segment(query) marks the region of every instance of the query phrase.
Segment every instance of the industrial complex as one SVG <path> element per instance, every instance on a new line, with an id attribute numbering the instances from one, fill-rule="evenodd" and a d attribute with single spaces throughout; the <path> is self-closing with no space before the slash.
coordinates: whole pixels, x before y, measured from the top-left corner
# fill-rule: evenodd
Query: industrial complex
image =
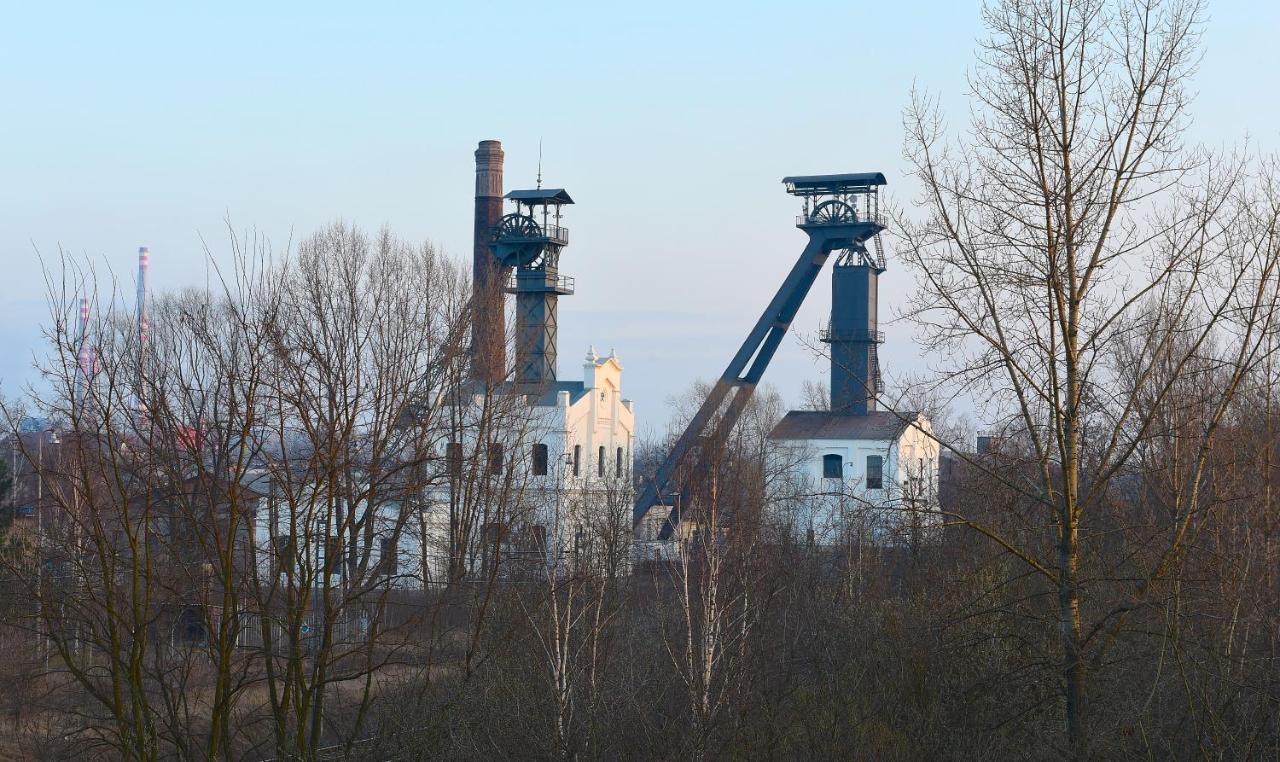
<path id="1" fill-rule="evenodd" d="M 623 396 L 621 358 L 586 347 L 579 379 L 562 377 L 558 343 L 559 300 L 574 295 L 576 283 L 565 268 L 570 236 L 565 213 L 576 202 L 566 189 L 543 187 L 540 169 L 535 187 L 504 190 L 504 152 L 498 140 L 484 140 L 475 151 L 475 200 L 468 382 L 451 399 L 458 423 L 433 446 L 444 471 L 409 495 L 300 511 L 298 500 L 277 497 L 278 474 L 265 467 L 253 472 L 251 489 L 259 504 L 251 524 L 259 567 L 279 571 L 281 558 L 318 568 L 314 585 L 329 585 L 329 575 L 344 573 L 332 559 L 337 547 L 363 558 L 400 588 L 416 588 L 475 575 L 575 562 L 601 506 L 630 518 L 635 561 L 671 556 L 676 545 L 709 528 L 696 507 L 703 460 L 732 432 L 827 260 L 831 259 L 832 314 L 820 334 L 830 351 L 830 409 L 790 411 L 769 435 L 789 472 L 787 491 L 770 497 L 802 541 L 838 544 L 855 523 L 862 541 L 889 545 L 930 536 L 936 517 L 939 448 L 925 416 L 880 408 L 877 401 L 883 386 L 879 357 L 878 280 L 887 269 L 879 235 L 885 229 L 878 196 L 886 177 L 876 172 L 786 177 L 785 190 L 802 201 L 795 223 L 808 239 L 774 296 L 680 435 L 674 437 L 651 472 L 636 472 L 636 404 Z M 73 405 L 83 404 L 94 381 L 96 361 L 86 298 L 74 337 L 79 349 Z M 139 250 L 136 340 L 140 352 L 148 340 L 147 248 Z M 338 539 L 338 525 L 353 523 L 370 530 L 352 534 L 348 548 Z M 12 496 L 18 502 L 35 500 L 20 488 Z M 143 420 L 148 412 L 140 401 L 136 414 Z"/>

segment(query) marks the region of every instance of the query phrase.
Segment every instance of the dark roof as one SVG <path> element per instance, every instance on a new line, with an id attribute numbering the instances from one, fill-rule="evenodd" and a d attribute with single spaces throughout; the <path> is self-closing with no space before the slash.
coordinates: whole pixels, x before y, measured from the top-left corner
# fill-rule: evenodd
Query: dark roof
<path id="1" fill-rule="evenodd" d="M 563 189 L 546 188 L 540 189 L 514 190 L 506 194 L 505 198 L 529 204 L 551 204 L 560 205 L 573 204 L 574 202 L 567 192 Z"/>
<path id="2" fill-rule="evenodd" d="M 878 186 L 887 184 L 885 176 L 879 172 L 864 172 L 839 174 L 785 177 L 782 182 L 787 185 L 789 191 L 804 190 L 815 191 L 838 192 L 854 187 Z"/>
<path id="3" fill-rule="evenodd" d="M 834 413 L 825 411 L 790 411 L 769 434 L 770 439 L 796 440 L 815 439 L 847 439 L 889 441 L 896 439 L 911 421 L 919 419 L 919 413 L 894 413 L 887 411 L 874 411 L 863 415 Z"/>
<path id="4" fill-rule="evenodd" d="M 534 406 L 543 406 L 552 407 L 557 404 L 557 396 L 560 391 L 568 391 L 570 395 L 570 404 L 574 404 L 587 393 L 584 382 L 579 381 L 556 381 L 546 387 L 542 395 L 534 402 Z"/>

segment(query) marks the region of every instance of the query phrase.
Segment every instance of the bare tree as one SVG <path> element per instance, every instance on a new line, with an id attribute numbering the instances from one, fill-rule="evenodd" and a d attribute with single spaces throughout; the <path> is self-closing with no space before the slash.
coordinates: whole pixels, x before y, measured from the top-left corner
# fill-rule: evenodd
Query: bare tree
<path id="1" fill-rule="evenodd" d="M 338 224 L 303 242 L 294 261 L 275 262 L 261 240 L 232 241 L 231 262 L 211 289 L 158 297 L 146 333 L 118 298 L 102 309 L 87 332 L 77 326 L 74 294 L 93 282 L 92 273 L 71 269 L 64 281 L 51 278 L 51 351 L 44 371 L 57 393 L 31 401 L 63 434 L 56 448 L 23 454 L 42 484 L 40 547 L 10 563 L 38 612 L 32 628 L 52 650 L 49 676 L 70 706 L 61 734 L 90 750 L 105 745 L 115 756 L 233 758 L 263 747 L 284 755 L 312 756 L 322 745 L 350 744 L 364 735 L 379 676 L 421 652 L 408 633 L 432 611 L 422 593 L 427 567 L 404 562 L 417 537 L 423 495 L 448 482 L 446 443 L 452 439 L 451 403 L 465 394 L 451 385 L 466 357 L 467 284 L 459 268 L 428 247 L 408 247 L 384 231 L 374 239 Z M 6 406 L 11 421 L 25 411 Z"/>
<path id="2" fill-rule="evenodd" d="M 948 142 L 938 108 L 920 96 L 906 113 L 906 154 L 922 187 L 917 216 L 900 219 L 902 255 L 921 281 L 908 313 L 924 330 L 928 347 L 958 359 L 943 383 L 963 386 L 987 404 L 983 412 L 1020 433 L 1029 448 L 1030 466 L 1014 478 L 1019 492 L 1033 499 L 1052 543 L 1022 543 L 958 514 L 950 518 L 986 533 L 1033 571 L 1055 596 L 1066 749 L 1076 756 L 1088 754 L 1087 673 L 1132 609 L 1143 606 L 1157 581 L 1175 572 L 1199 503 L 1208 452 L 1242 379 L 1269 350 L 1262 337 L 1275 328 L 1277 202 L 1267 164 L 1257 168 L 1241 157 L 1222 158 L 1183 148 L 1181 137 L 1188 120 L 1187 78 L 1194 72 L 1203 8 L 1195 1 L 1074 0 L 1061 3 L 1006 1 L 983 8 L 987 30 L 970 83 L 973 123 L 962 140 Z M 1202 359 L 1221 369 L 1201 423 L 1183 432 L 1191 461 L 1183 473 L 1179 502 L 1163 532 L 1164 549 L 1130 585 L 1127 605 L 1090 617 L 1081 565 L 1093 536 L 1081 533 L 1158 424 L 1152 400 L 1170 401 L 1184 372 Z M 1123 375 L 1108 361 L 1116 344 L 1138 334 L 1143 346 Z"/>
<path id="3" fill-rule="evenodd" d="M 741 700 L 750 682 L 750 668 L 756 629 L 775 591 L 764 562 L 769 537 L 766 504 L 772 479 L 783 476 L 780 459 L 772 456 L 768 435 L 782 414 L 780 396 L 767 388 L 753 396 L 734 430 L 722 441 L 704 440 L 697 456 L 683 466 L 675 481 L 681 506 L 681 521 L 675 532 L 674 554 L 666 563 L 666 576 L 659 574 L 656 605 L 664 620 L 663 641 L 688 708 L 689 732 L 685 742 L 689 755 L 698 760 L 713 755 L 729 710 Z M 696 386 L 687 398 L 697 400 L 703 390 Z"/>

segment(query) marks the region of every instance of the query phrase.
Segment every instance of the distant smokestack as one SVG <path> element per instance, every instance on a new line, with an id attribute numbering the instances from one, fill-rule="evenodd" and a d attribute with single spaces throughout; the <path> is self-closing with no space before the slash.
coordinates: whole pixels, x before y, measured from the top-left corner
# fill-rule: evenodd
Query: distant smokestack
<path id="1" fill-rule="evenodd" d="M 147 280 L 149 264 L 149 248 L 144 246 L 138 249 L 137 309 L 137 324 L 140 352 L 147 339 L 148 327 L 148 293 Z"/>
<path id="2" fill-rule="evenodd" d="M 144 372 L 145 352 L 149 329 L 148 280 L 149 260 L 149 248 L 144 246 L 138 248 L 137 298 L 136 296 L 138 347 L 137 358 L 140 376 L 138 385 L 137 422 L 140 430 L 147 419 L 147 408 L 142 396 L 143 385 L 141 376 Z"/>
<path id="3" fill-rule="evenodd" d="M 73 394 L 76 395 L 72 405 L 81 404 L 87 395 L 88 378 L 91 372 L 91 362 L 89 340 L 88 340 L 90 309 L 88 297 L 82 297 L 80 301 L 79 319 L 76 332 L 77 364 Z"/>
<path id="4" fill-rule="evenodd" d="M 475 154 L 476 168 L 473 262 L 473 302 L 472 375 L 476 380 L 496 384 L 506 376 L 504 289 L 509 270 L 499 264 L 492 254 L 488 244 L 493 230 L 502 217 L 503 171 L 504 154 L 499 141 L 487 140 L 480 142 Z"/>

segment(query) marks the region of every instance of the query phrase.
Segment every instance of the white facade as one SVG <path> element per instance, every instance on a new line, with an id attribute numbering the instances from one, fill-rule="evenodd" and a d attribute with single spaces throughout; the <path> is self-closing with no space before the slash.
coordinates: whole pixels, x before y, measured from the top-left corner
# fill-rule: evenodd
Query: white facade
<path id="1" fill-rule="evenodd" d="M 493 498 L 505 504 L 500 520 L 509 535 L 507 554 L 531 554 L 540 562 L 543 547 L 548 561 L 567 556 L 587 535 L 598 532 L 602 523 L 624 514 L 628 523 L 633 495 L 631 478 L 635 443 L 635 402 L 622 397 L 621 377 L 623 368 L 615 353 L 601 359 L 592 349 L 583 360 L 583 382 L 555 382 L 536 399 L 531 399 L 523 429 L 507 432 L 510 478 Z M 430 494 L 430 506 L 422 515 L 423 535 L 428 546 L 426 579 L 439 580 L 446 572 L 444 555 L 431 553 L 431 547 L 448 548 L 451 510 L 456 510 L 456 501 L 445 488 Z M 479 549 L 475 563 L 482 565 L 484 549 Z"/>
<path id="2" fill-rule="evenodd" d="M 396 588 L 415 589 L 449 579 L 450 548 L 465 536 L 468 573 L 480 574 L 498 542 L 506 559 L 521 558 L 535 566 L 567 557 L 611 522 L 622 521 L 629 537 L 633 494 L 631 478 L 635 443 L 635 405 L 622 397 L 622 366 L 615 353 L 603 358 L 590 351 L 584 361 L 582 382 L 554 382 L 538 395 L 505 392 L 495 430 L 485 436 L 488 452 L 477 442 L 478 432 L 471 428 L 456 441 L 442 436 L 438 455 L 442 468 L 452 469 L 408 506 L 390 502 L 374 507 L 374 517 L 359 515 L 368 507 L 355 505 L 357 523 L 372 519 L 372 542 L 354 550 L 358 558 L 368 553 L 367 569 L 378 569 Z M 318 585 L 327 547 L 323 539 L 338 515 L 349 516 L 352 506 L 311 501 L 303 507 L 268 498 L 260 509 L 255 538 L 264 572 L 278 555 L 275 546 L 292 531 L 296 533 L 294 564 L 310 567 Z M 471 402 L 478 418 L 487 400 L 477 394 Z M 453 447 L 465 455 L 456 467 L 450 463 Z"/>
<path id="3" fill-rule="evenodd" d="M 822 412 L 793 411 L 769 435 L 777 447 L 776 457 L 791 476 L 772 501 L 779 519 L 791 527 L 799 540 L 823 544 L 837 544 L 853 533 L 878 544 L 895 544 L 933 535 L 941 524 L 937 499 L 939 448 L 928 420 L 921 415 L 874 411 L 863 416 Z"/>

